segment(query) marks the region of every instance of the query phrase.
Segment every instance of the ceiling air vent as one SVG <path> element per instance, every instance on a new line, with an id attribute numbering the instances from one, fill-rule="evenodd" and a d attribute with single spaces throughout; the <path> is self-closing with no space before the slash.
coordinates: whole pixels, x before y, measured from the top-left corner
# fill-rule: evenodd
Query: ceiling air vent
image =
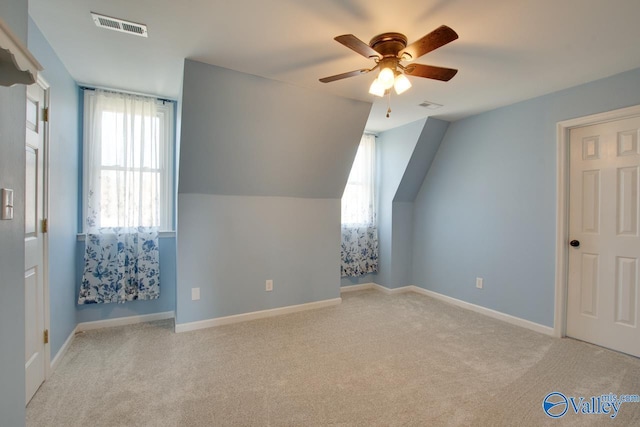
<path id="1" fill-rule="evenodd" d="M 144 37 L 148 37 L 146 25 L 136 23 L 91 12 L 91 15 L 96 26 L 102 28 L 139 36 Z"/>
<path id="2" fill-rule="evenodd" d="M 417 104 L 420 106 L 428 109 L 432 109 L 434 110 L 442 107 L 442 105 L 428 101 L 425 101 L 420 104 Z"/>

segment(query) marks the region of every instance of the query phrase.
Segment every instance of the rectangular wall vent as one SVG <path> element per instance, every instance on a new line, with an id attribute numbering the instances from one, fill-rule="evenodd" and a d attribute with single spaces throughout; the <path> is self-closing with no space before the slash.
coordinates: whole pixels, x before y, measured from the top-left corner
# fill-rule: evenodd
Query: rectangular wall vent
<path id="1" fill-rule="evenodd" d="M 418 105 L 420 106 L 429 109 L 434 109 L 434 110 L 442 107 L 442 105 L 433 102 L 427 101 L 425 101 Z"/>
<path id="2" fill-rule="evenodd" d="M 147 30 L 147 25 L 136 23 L 91 12 L 92 19 L 97 27 L 135 35 L 143 37 L 148 37 Z"/>

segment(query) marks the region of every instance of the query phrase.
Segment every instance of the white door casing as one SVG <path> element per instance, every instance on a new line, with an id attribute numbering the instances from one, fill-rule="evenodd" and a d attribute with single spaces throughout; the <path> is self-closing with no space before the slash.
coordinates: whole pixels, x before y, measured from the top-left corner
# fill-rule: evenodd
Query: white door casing
<path id="1" fill-rule="evenodd" d="M 566 336 L 567 282 L 568 278 L 569 236 L 569 139 L 570 129 L 634 117 L 640 117 L 640 105 L 619 109 L 566 120 L 557 123 L 556 128 L 556 217 L 555 286 L 554 309 L 554 330 L 553 335 L 560 338 Z"/>
<path id="2" fill-rule="evenodd" d="M 27 87 L 25 158 L 25 278 L 24 286 L 25 298 L 25 359 L 26 403 L 29 402 L 46 377 L 49 364 L 50 350 L 44 339 L 49 320 L 46 254 L 47 247 L 46 236 L 42 229 L 47 207 L 45 178 L 47 130 L 46 124 L 43 120 L 44 109 L 48 107 L 48 85 L 40 78 L 37 83 Z"/>
<path id="3" fill-rule="evenodd" d="M 580 246 L 568 247 L 568 278 L 566 324 L 566 335 L 573 337 L 640 357 L 640 302 L 638 290 L 638 260 L 640 256 L 639 217 L 640 141 L 640 117 L 633 117 L 570 129 L 569 239 Z"/>

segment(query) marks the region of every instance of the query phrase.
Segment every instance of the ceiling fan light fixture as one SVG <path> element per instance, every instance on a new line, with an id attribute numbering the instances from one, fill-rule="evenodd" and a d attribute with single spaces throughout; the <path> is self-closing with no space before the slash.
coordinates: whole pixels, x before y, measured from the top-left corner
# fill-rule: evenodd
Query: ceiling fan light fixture
<path id="1" fill-rule="evenodd" d="M 395 75 L 394 71 L 390 68 L 384 67 L 380 72 L 377 80 L 381 83 L 385 90 L 390 89 L 394 84 L 395 79 Z"/>
<path id="2" fill-rule="evenodd" d="M 394 86 L 395 90 L 398 95 L 402 94 L 412 86 L 410 81 L 409 80 L 404 74 L 400 73 L 395 77 Z"/>
<path id="3" fill-rule="evenodd" d="M 384 96 L 385 92 L 385 89 L 381 82 L 380 82 L 378 78 L 376 78 L 372 83 L 369 90 L 369 93 L 376 96 L 380 97 Z"/>
<path id="4" fill-rule="evenodd" d="M 318 79 L 323 83 L 327 83 L 367 73 L 375 70 L 379 70 L 378 76 L 373 80 L 369 89 L 370 94 L 380 97 L 387 95 L 390 104 L 391 92 L 391 87 L 399 96 L 413 86 L 406 75 L 443 81 L 448 81 L 455 76 L 458 70 L 449 68 L 420 64 L 401 65 L 401 61 L 410 61 L 418 58 L 451 42 L 458 39 L 458 34 L 448 26 L 443 25 L 407 46 L 407 37 L 401 33 L 389 32 L 377 35 L 367 44 L 352 34 L 346 34 L 335 37 L 336 41 L 364 57 L 375 61 L 375 66 L 369 69 L 356 70 Z M 391 110 L 389 105 L 386 117 L 390 116 Z"/>

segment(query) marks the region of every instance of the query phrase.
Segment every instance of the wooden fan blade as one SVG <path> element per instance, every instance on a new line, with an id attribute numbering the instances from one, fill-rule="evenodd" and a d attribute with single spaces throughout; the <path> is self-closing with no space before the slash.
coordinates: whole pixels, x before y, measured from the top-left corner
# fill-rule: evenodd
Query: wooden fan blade
<path id="1" fill-rule="evenodd" d="M 345 35 L 341 35 L 334 38 L 338 42 L 367 58 L 381 58 L 381 55 L 366 43 L 351 34 L 347 34 Z"/>
<path id="2" fill-rule="evenodd" d="M 398 57 L 402 60 L 409 61 L 416 59 L 423 55 L 458 39 L 458 34 L 452 29 L 445 25 L 443 25 L 405 48 L 398 53 Z"/>
<path id="3" fill-rule="evenodd" d="M 367 73 L 372 70 L 368 69 L 359 69 L 361 70 L 357 70 L 340 74 L 327 77 L 319 79 L 320 82 L 327 83 L 342 79 L 351 77 Z"/>
<path id="4" fill-rule="evenodd" d="M 444 81 L 448 81 L 452 78 L 457 74 L 458 70 L 454 69 L 433 66 L 421 64 L 411 64 L 405 68 L 405 73 L 411 76 L 421 77 Z"/>

